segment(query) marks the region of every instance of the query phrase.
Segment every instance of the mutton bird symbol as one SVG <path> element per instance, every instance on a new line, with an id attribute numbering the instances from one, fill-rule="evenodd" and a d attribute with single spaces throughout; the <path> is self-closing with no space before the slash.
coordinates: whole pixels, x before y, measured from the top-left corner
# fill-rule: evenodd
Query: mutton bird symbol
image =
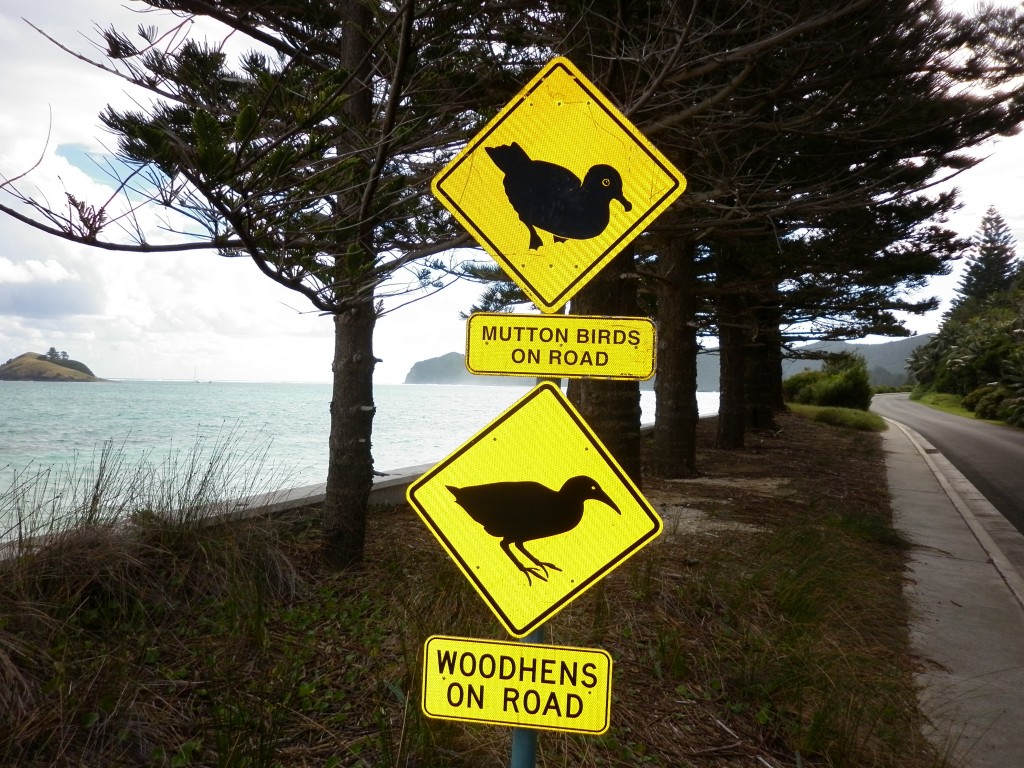
<path id="1" fill-rule="evenodd" d="M 518 143 L 484 148 L 487 154 L 504 175 L 503 186 L 510 204 L 530 233 L 529 248 L 534 251 L 543 244 L 537 229 L 552 233 L 555 243 L 571 239 L 589 239 L 599 235 L 607 228 L 610 218 L 610 202 L 616 199 L 628 213 L 633 207 L 623 194 L 623 181 L 618 171 L 608 164 L 593 165 L 581 180 L 568 169 L 554 163 L 531 159 Z"/>
<path id="2" fill-rule="evenodd" d="M 534 481 L 500 482 L 459 488 L 446 486 L 461 507 L 492 536 L 501 539 L 500 547 L 519 570 L 526 575 L 528 584 L 532 585 L 532 576 L 547 582 L 549 570 L 562 571 L 557 565 L 539 560 L 525 548 L 524 542 L 563 534 L 575 528 L 582 520 L 586 500 L 599 500 L 621 515 L 621 511 L 593 479 L 586 476 L 577 476 L 569 479 L 556 491 Z M 533 566 L 524 564 L 512 551 L 513 545 Z"/>

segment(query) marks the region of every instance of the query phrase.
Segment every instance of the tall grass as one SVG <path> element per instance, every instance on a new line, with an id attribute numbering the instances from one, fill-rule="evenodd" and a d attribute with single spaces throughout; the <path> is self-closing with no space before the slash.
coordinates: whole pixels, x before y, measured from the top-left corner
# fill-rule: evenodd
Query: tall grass
<path id="1" fill-rule="evenodd" d="M 268 460 L 272 439 L 258 430 L 255 434 L 244 433 L 237 427 L 224 426 L 210 437 L 201 437 L 187 449 L 172 449 L 162 456 L 146 453 L 136 460 L 128 459 L 125 446 L 109 440 L 101 444 L 88 462 L 77 456 L 69 462 L 47 467 L 30 467 L 14 474 L 7 488 L 0 487 L 0 545 L 6 545 L 6 551 L 17 550 L 38 537 L 50 537 L 85 527 L 106 526 L 130 521 L 136 515 L 159 514 L 163 519 L 185 522 L 193 518 L 212 517 L 231 510 L 236 498 L 269 493 L 286 486 L 291 470 Z"/>
<path id="2" fill-rule="evenodd" d="M 174 674 L 152 675 L 166 649 L 162 632 L 183 615 L 198 618 L 202 605 L 218 605 L 207 631 L 228 631 L 237 642 L 217 653 L 250 658 L 264 646 L 267 595 L 282 596 L 295 588 L 294 570 L 279 545 L 276 526 L 257 510 L 245 524 L 225 525 L 216 515 L 231 509 L 235 496 L 269 493 L 286 473 L 266 466 L 266 441 L 244 441 L 231 429 L 211 441 L 201 441 L 189 450 L 172 452 L 157 463 L 145 458 L 132 464 L 116 446 L 107 442 L 88 465 L 74 464 L 17 475 L 0 498 L 3 542 L 0 552 L 0 765 L 183 765 L 195 747 L 186 733 L 168 738 L 166 719 L 153 709 L 174 700 L 171 690 L 153 691 L 153 684 L 174 687 Z M 228 657 L 210 658 L 209 675 L 218 677 L 217 665 L 230 669 Z M 211 715 L 237 709 L 238 702 L 211 708 Z"/>

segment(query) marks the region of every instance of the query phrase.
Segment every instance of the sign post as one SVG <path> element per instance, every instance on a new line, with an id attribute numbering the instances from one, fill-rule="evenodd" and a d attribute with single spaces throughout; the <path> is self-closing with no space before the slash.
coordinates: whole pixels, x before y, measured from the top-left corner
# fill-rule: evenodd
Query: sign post
<path id="1" fill-rule="evenodd" d="M 536 764 L 537 740 L 537 731 L 533 729 L 514 727 L 512 731 L 512 739 L 510 759 L 510 768 L 535 768 Z M 545 639 L 545 627 L 541 625 L 528 635 L 522 642 L 534 644 L 542 644 Z M 609 698 L 610 696 L 610 684 L 609 686 Z"/>

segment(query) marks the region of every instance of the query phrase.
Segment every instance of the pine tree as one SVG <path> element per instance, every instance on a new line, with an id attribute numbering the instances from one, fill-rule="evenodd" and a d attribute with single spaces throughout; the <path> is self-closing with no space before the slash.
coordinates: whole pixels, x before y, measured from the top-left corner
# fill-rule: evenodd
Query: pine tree
<path id="1" fill-rule="evenodd" d="M 954 309 L 970 299 L 985 299 L 996 293 L 1008 290 L 1011 286 L 1016 272 L 1016 249 L 1015 240 L 1006 222 L 994 207 L 989 207 L 981 222 L 978 232 L 974 239 L 967 268 L 957 290 L 959 294 L 953 304 Z"/>

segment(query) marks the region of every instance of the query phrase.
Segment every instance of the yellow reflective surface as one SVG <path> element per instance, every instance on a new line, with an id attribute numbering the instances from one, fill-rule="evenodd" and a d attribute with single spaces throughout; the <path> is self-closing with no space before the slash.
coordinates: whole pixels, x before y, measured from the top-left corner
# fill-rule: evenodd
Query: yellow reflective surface
<path id="1" fill-rule="evenodd" d="M 433 181 L 432 190 L 440 200 L 544 313 L 556 311 L 682 193 L 686 184 L 684 177 L 567 58 L 556 58 L 549 62 L 495 118 L 490 121 Z M 606 187 L 606 198 L 574 208 L 575 193 L 560 185 L 565 175 L 552 166 L 561 168 L 585 188 L 590 170 L 610 166 L 608 179 L 598 174 L 593 185 Z M 564 207 L 573 212 L 559 242 L 559 229 L 546 214 Z M 593 212 L 598 218 L 591 232 L 580 233 L 577 223 Z M 540 242 L 531 246 L 531 221 Z M 511 177 L 519 190 L 518 197 L 509 187 Z"/>
<path id="2" fill-rule="evenodd" d="M 432 636 L 425 642 L 421 708 L 426 715 L 435 718 L 596 734 L 604 733 L 609 727 L 612 663 L 610 655 L 603 650 L 439 636 Z"/>
<path id="3" fill-rule="evenodd" d="M 660 533 L 662 524 L 658 515 L 558 388 L 546 382 L 537 386 L 408 488 L 409 502 L 510 634 L 521 638 L 548 619 Z"/>
<path id="4" fill-rule="evenodd" d="M 628 380 L 644 380 L 653 376 L 655 368 L 655 326 L 648 318 L 494 313 L 473 313 L 467 323 L 466 366 L 473 374 L 574 378 L 586 377 Z"/>

